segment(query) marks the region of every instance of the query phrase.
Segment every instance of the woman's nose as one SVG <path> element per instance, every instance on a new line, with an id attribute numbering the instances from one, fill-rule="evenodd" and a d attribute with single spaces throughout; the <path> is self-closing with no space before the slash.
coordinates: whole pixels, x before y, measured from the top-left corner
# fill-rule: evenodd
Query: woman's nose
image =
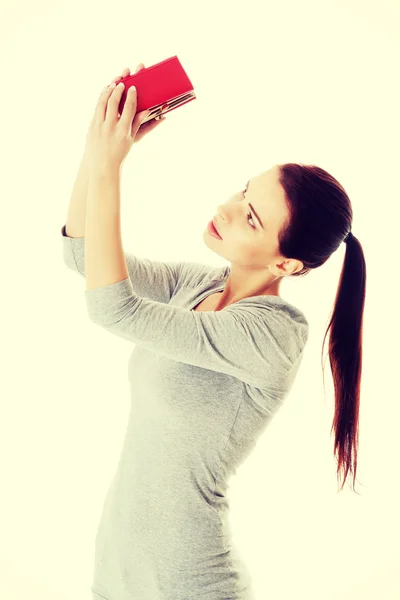
<path id="1" fill-rule="evenodd" d="M 225 210 L 222 205 L 218 206 L 217 207 L 217 214 L 219 217 L 220 218 L 225 221 L 226 220 L 225 215 Z"/>

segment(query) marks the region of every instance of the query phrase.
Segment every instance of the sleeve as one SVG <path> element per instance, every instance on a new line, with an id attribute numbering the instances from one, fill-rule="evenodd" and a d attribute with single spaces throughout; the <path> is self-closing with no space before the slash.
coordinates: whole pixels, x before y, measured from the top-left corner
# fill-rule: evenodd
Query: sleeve
<path id="1" fill-rule="evenodd" d="M 274 380 L 279 381 L 291 368 L 301 353 L 306 339 L 306 323 L 293 321 L 271 301 L 271 307 L 267 304 L 257 305 L 257 301 L 247 298 L 221 311 L 213 312 L 197 312 L 139 297 L 134 293 L 131 281 L 127 278 L 119 282 L 91 290 L 85 290 L 87 309 L 91 320 L 111 332 L 169 359 L 230 375 L 256 387 L 263 388 L 270 385 Z"/>
<path id="2" fill-rule="evenodd" d="M 164 262 L 138 257 L 125 251 L 125 257 L 129 276 L 135 294 L 162 303 L 168 303 L 182 286 L 194 286 L 209 274 L 216 272 L 215 267 L 195 262 Z M 64 225 L 61 230 L 63 238 L 63 259 L 67 267 L 85 277 L 85 238 L 72 238 L 66 235 L 66 226 Z"/>

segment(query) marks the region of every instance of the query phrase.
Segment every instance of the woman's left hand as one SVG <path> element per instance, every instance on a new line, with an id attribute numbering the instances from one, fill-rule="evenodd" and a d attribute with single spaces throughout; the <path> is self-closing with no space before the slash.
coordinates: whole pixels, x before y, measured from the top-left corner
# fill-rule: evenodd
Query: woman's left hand
<path id="1" fill-rule="evenodd" d="M 89 129 L 87 137 L 87 148 L 91 167 L 100 169 L 109 168 L 120 169 L 133 144 L 138 130 L 150 111 L 146 110 L 136 114 L 137 104 L 137 94 L 133 87 L 129 88 L 121 116 L 118 116 L 118 109 L 125 86 L 112 84 L 102 90 Z"/>

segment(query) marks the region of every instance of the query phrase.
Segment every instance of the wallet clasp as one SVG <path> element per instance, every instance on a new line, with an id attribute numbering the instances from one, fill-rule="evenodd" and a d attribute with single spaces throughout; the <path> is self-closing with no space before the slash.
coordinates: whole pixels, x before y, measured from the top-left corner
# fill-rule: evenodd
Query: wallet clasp
<path id="1" fill-rule="evenodd" d="M 152 119 L 157 118 L 173 109 L 174 108 L 191 100 L 195 98 L 195 91 L 186 92 L 167 101 L 154 106 L 148 109 L 152 111 L 148 116 L 142 123 L 146 122 Z"/>

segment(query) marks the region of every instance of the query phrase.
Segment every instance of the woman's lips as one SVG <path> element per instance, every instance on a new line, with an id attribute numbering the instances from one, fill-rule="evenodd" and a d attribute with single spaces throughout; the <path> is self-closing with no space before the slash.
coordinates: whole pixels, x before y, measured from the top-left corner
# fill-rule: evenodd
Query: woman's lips
<path id="1" fill-rule="evenodd" d="M 223 240 L 222 239 L 222 238 L 216 229 L 214 223 L 212 219 L 207 226 L 208 231 L 211 235 L 217 239 Z"/>
<path id="2" fill-rule="evenodd" d="M 212 223 L 216 232 L 219 236 L 222 240 L 222 238 L 216 226 L 215 221 L 213 218 Z"/>

